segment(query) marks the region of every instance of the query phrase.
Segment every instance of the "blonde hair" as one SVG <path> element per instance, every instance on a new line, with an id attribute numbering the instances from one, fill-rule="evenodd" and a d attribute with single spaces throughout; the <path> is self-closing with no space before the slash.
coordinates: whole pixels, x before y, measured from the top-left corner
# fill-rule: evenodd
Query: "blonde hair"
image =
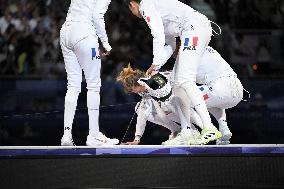
<path id="1" fill-rule="evenodd" d="M 139 86 L 138 80 L 143 77 L 145 77 L 145 72 L 142 71 L 138 69 L 132 69 L 132 68 L 129 63 L 128 66 L 129 67 L 123 69 L 117 77 L 116 79 L 117 81 L 122 83 L 123 86 L 126 93 L 131 93 L 134 86 Z"/>

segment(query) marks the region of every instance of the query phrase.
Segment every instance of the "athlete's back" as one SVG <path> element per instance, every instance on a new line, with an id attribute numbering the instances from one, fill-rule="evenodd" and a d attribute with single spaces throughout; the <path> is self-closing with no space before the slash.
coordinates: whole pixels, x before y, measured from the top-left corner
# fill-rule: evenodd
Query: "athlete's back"
<path id="1" fill-rule="evenodd" d="M 209 81 L 212 81 L 220 77 L 228 76 L 232 75 L 236 75 L 236 74 L 230 66 L 222 57 L 218 52 L 211 47 L 208 46 L 202 57 L 201 61 L 198 67 L 197 78 L 197 83 L 204 84 L 205 84 Z"/>
<path id="2" fill-rule="evenodd" d="M 87 22 L 92 22 L 92 18 L 96 0 L 71 0 L 71 2 L 67 15 L 66 21 L 70 21 Z"/>
<path id="3" fill-rule="evenodd" d="M 199 24 L 204 20 L 208 20 L 206 17 L 189 6 L 177 0 L 143 0 L 141 1 L 141 5 L 142 15 L 144 10 L 148 10 L 146 9 L 152 5 L 149 4 L 154 4 L 155 9 L 160 15 L 162 19 L 164 27 L 164 31 L 166 35 L 178 36 L 181 35 L 182 30 L 186 27 L 188 27 L 188 24 Z M 147 14 L 147 11 L 145 11 L 146 13 Z"/>

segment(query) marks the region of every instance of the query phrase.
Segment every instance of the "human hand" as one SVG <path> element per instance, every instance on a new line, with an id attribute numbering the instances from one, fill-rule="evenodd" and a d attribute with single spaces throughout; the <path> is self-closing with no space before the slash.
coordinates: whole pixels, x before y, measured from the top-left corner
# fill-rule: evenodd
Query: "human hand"
<path id="1" fill-rule="evenodd" d="M 110 43 L 105 42 L 107 43 L 103 43 L 104 51 L 102 54 L 102 56 L 108 56 L 110 53 L 112 49 L 112 47 L 108 44 Z"/>
<path id="2" fill-rule="evenodd" d="M 127 142 L 126 145 L 138 145 L 139 143 L 139 141 L 138 140 L 134 140 L 131 142 Z"/>
<path id="3" fill-rule="evenodd" d="M 147 76 L 152 76 L 158 73 L 159 71 L 159 65 L 154 65 L 152 64 L 150 68 L 147 70 L 146 75 Z"/>

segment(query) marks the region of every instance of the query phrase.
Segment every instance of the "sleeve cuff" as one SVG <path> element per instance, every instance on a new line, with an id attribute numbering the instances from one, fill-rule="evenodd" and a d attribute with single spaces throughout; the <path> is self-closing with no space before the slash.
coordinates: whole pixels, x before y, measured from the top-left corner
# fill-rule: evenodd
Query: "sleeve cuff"
<path id="1" fill-rule="evenodd" d="M 112 48 L 108 42 L 105 42 L 102 44 L 106 51 L 108 51 L 108 52 L 112 50 Z"/>
<path id="2" fill-rule="evenodd" d="M 140 135 L 136 135 L 134 140 L 140 142 L 141 136 Z"/>

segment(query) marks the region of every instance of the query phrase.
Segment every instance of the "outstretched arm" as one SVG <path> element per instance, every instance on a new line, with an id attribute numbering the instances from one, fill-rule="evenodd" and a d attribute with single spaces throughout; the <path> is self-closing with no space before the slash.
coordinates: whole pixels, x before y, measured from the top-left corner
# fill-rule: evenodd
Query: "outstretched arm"
<path id="1" fill-rule="evenodd" d="M 144 133 L 147 121 L 150 113 L 151 113 L 152 107 L 151 99 L 142 99 L 142 101 L 137 104 L 135 108 L 135 110 L 137 114 L 137 120 L 136 127 L 135 138 L 134 140 L 130 142 L 126 142 L 126 144 L 131 145 L 137 145 L 140 143 L 140 139 L 141 139 Z"/>

